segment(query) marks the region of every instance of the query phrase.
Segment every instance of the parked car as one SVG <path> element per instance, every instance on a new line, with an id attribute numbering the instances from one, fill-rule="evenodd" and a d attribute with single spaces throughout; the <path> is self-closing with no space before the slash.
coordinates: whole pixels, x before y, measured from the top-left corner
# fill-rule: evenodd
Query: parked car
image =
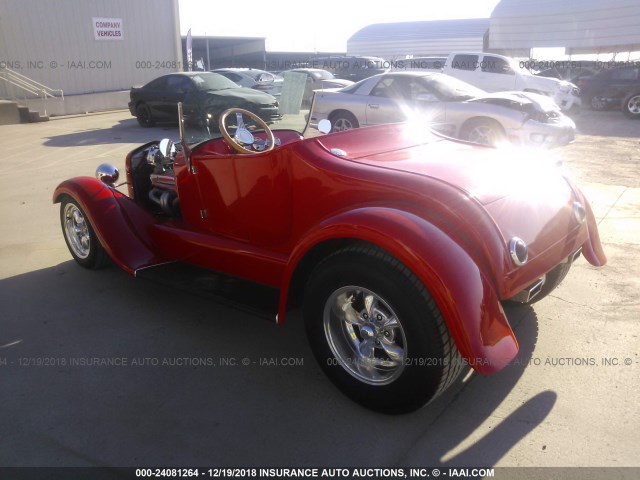
<path id="1" fill-rule="evenodd" d="M 636 89 L 638 90 L 633 91 L 623 100 L 622 105 L 622 110 L 624 114 L 630 118 L 634 118 L 636 119 L 640 118 L 640 88 Z"/>
<path id="2" fill-rule="evenodd" d="M 256 89 L 277 97 L 281 94 L 283 81 L 282 77 L 273 73 L 258 69 L 248 68 L 222 68 L 213 70 L 213 72 L 222 75 L 243 87 Z"/>
<path id="3" fill-rule="evenodd" d="M 599 68 L 596 66 L 597 62 L 566 62 L 569 66 L 556 66 L 545 69 L 534 75 L 568 81 L 580 88 L 586 83 L 588 79 L 595 75 L 599 72 Z"/>
<path id="4" fill-rule="evenodd" d="M 504 92 L 489 94 L 455 78 L 437 72 L 394 72 L 371 77 L 346 88 L 335 90 L 318 92 L 312 114 L 312 124 L 323 118 L 331 119 L 334 131 L 346 130 L 362 126 L 405 121 L 421 113 L 425 118 L 424 122 L 445 135 L 478 143 L 494 145 L 506 142 L 518 145 L 559 146 L 572 142 L 575 137 L 575 124 L 570 118 L 563 114 L 550 98 L 536 94 L 524 92 Z"/>
<path id="5" fill-rule="evenodd" d="M 271 128 L 255 114 L 235 107 L 220 115 L 218 130 L 195 128 L 179 119 L 180 142 L 174 146 L 168 139 L 150 142 L 133 150 L 126 158 L 126 194 L 117 189 L 118 171 L 113 165 L 99 165 L 95 178 L 78 177 L 62 182 L 55 190 L 52 201 L 59 203 L 62 232 L 72 257 L 82 268 L 100 268 L 111 261 L 137 278 L 153 276 L 165 284 L 195 291 L 204 285 L 222 294 L 236 286 L 246 293 L 236 296 L 241 301 L 255 301 L 263 290 L 275 295 L 274 319 L 283 324 L 289 309 L 301 304 L 306 331 L 315 357 L 330 379 L 351 398 L 374 410 L 403 413 L 420 407 L 448 388 L 466 364 L 483 373 L 494 373 L 506 367 L 518 354 L 518 343 L 500 302 L 533 303 L 552 293 L 581 254 L 594 266 L 606 263 L 592 209 L 581 191 L 551 162 L 512 156 L 510 152 L 455 142 L 409 124 L 383 125 L 304 139 L 304 114 L 287 114 Z M 159 286 L 158 301 L 168 301 L 164 286 Z"/>
<path id="6" fill-rule="evenodd" d="M 185 72 L 165 75 L 155 79 L 141 87 L 131 87 L 129 109 L 132 115 L 136 117 L 141 127 L 149 127 L 160 121 L 177 121 L 177 102 L 183 102 L 185 116 L 190 123 L 215 125 L 221 112 L 231 107 L 243 108 L 255 113 L 264 120 L 271 122 L 278 118 L 278 102 L 272 95 L 250 88 L 241 87 L 224 76 L 209 72 Z"/>
<path id="7" fill-rule="evenodd" d="M 640 62 L 624 66 L 613 68 L 607 68 L 587 80 L 582 87 L 581 94 L 584 104 L 589 106 L 595 110 L 603 110 L 609 108 L 619 108 L 625 98 L 632 92 L 640 88 Z"/>
<path id="8" fill-rule="evenodd" d="M 348 80 L 356 82 L 374 75 L 386 72 L 389 68 L 389 62 L 380 57 L 364 56 L 323 56 L 310 59 L 308 63 L 311 66 L 329 71 L 337 78 Z"/>
<path id="9" fill-rule="evenodd" d="M 550 78 L 535 76 L 513 59 L 502 55 L 472 52 L 468 53 L 460 53 L 449 54 L 442 72 L 469 83 L 488 92 L 511 91 L 521 91 L 537 93 L 547 95 L 553 98 L 563 111 L 579 108 L 581 104 L 578 87 L 566 81 Z"/>
<path id="10" fill-rule="evenodd" d="M 303 97 L 303 105 L 310 105 L 313 94 L 314 91 L 319 89 L 338 88 L 353 84 L 354 82 L 347 80 L 337 78 L 331 73 L 326 70 L 313 68 L 296 68 L 287 71 L 304 74 L 307 78 Z"/>

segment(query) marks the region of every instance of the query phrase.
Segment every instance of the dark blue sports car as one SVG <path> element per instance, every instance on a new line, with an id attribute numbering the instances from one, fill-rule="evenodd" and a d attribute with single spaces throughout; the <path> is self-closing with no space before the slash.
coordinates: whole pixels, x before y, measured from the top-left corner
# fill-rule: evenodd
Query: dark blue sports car
<path id="1" fill-rule="evenodd" d="M 241 87 L 224 76 L 210 72 L 182 72 L 165 75 L 155 79 L 141 87 L 133 87 L 130 92 L 129 110 L 142 127 L 149 127 L 160 121 L 174 121 L 177 117 L 177 102 L 183 102 L 185 119 L 191 123 L 216 125 L 220 113 L 229 108 L 241 108 L 251 111 L 268 123 L 278 119 L 278 103 L 275 97 L 255 89 Z"/>

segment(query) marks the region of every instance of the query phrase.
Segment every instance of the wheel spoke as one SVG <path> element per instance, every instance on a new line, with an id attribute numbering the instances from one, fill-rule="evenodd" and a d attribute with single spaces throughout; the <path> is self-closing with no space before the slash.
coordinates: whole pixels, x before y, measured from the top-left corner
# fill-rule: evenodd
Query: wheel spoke
<path id="1" fill-rule="evenodd" d="M 336 298 L 336 305 L 339 309 L 338 313 L 341 314 L 342 318 L 347 322 L 351 324 L 360 326 L 363 325 L 363 321 L 357 311 L 354 309 L 352 304 L 353 300 L 353 294 L 348 297 L 346 292 Z"/>
<path id="2" fill-rule="evenodd" d="M 359 350 L 360 354 L 366 359 L 372 359 L 374 356 L 374 338 L 368 338 L 360 343 Z"/>
<path id="3" fill-rule="evenodd" d="M 382 326 L 386 329 L 399 328 L 400 326 L 399 322 L 395 316 L 390 316 L 392 317 L 387 317 L 385 321 Z"/>
<path id="4" fill-rule="evenodd" d="M 380 343 L 381 347 L 385 352 L 392 360 L 397 361 L 402 360 L 404 356 L 404 349 L 399 346 L 394 342 L 391 342 L 383 338 Z"/>
<path id="5" fill-rule="evenodd" d="M 367 314 L 370 319 L 375 318 L 374 315 L 375 315 L 374 310 L 377 307 L 378 303 L 376 298 L 372 295 L 367 295 L 364 300 L 365 308 L 365 310 Z"/>

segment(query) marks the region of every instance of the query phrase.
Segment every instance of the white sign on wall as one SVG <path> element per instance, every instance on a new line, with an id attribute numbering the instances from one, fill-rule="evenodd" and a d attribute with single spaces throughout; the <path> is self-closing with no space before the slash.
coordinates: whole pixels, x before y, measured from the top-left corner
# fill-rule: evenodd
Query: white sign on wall
<path id="1" fill-rule="evenodd" d="M 122 18 L 102 18 L 92 17 L 95 40 L 122 40 L 123 38 Z"/>

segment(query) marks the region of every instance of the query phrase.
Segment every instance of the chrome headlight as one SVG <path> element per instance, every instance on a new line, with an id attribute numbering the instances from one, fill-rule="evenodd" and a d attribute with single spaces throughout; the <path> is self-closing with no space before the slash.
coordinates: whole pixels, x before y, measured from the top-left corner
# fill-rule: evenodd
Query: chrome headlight
<path id="1" fill-rule="evenodd" d="M 577 201 L 573 203 L 573 211 L 574 217 L 575 217 L 579 224 L 583 224 L 586 218 L 586 211 L 584 207 L 580 202 Z"/>
<path id="2" fill-rule="evenodd" d="M 571 83 L 567 82 L 560 82 L 558 87 L 558 91 L 562 93 L 569 93 L 572 89 L 573 85 Z"/>
<path id="3" fill-rule="evenodd" d="M 97 167 L 95 175 L 97 179 L 101 181 L 108 186 L 112 186 L 118 180 L 119 176 L 119 172 L 118 168 L 113 165 L 104 163 Z"/>
<path id="4" fill-rule="evenodd" d="M 516 266 L 522 266 L 527 262 L 528 258 L 528 248 L 526 244 L 523 240 L 518 237 L 513 237 L 510 241 L 509 246 L 509 250 L 511 257 L 513 261 Z"/>

